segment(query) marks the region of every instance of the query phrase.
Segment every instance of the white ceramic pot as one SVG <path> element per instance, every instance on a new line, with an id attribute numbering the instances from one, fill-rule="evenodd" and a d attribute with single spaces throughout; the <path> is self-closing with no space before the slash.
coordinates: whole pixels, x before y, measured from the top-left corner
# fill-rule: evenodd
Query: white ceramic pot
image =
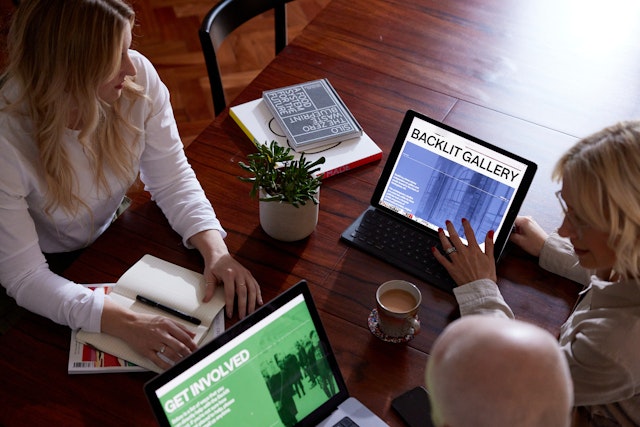
<path id="1" fill-rule="evenodd" d="M 319 206 L 310 201 L 303 205 L 296 207 L 288 203 L 278 202 L 269 202 L 259 201 L 259 210 L 260 224 L 264 231 L 271 237 L 278 240 L 288 242 L 300 240 L 306 238 L 314 231 L 318 220 Z M 320 192 L 315 196 L 318 198 Z"/>

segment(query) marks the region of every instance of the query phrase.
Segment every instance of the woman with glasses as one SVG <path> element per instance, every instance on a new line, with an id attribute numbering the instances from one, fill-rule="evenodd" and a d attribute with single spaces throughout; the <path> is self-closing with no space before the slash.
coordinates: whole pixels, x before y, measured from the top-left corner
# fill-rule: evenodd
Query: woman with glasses
<path id="1" fill-rule="evenodd" d="M 511 240 L 530 254 L 537 257 L 542 268 L 576 281 L 585 286 L 573 311 L 561 329 L 559 342 L 568 360 L 574 384 L 575 405 L 593 426 L 640 426 L 640 121 L 629 121 L 609 127 L 581 140 L 561 157 L 552 176 L 562 183 L 562 189 L 556 193 L 565 216 L 557 231 L 548 235 L 531 217 L 518 217 Z M 448 258 L 435 249 L 434 254 L 458 284 L 454 291 L 462 315 L 481 314 L 515 317 L 499 292 L 493 252 L 493 233 L 489 232 L 485 238 L 486 252 L 480 250 L 470 222 L 463 220 L 462 226 L 468 239 L 468 246 L 462 243 L 453 223 L 446 223 L 449 238 L 441 229 L 440 237 L 444 250 L 451 253 Z"/>

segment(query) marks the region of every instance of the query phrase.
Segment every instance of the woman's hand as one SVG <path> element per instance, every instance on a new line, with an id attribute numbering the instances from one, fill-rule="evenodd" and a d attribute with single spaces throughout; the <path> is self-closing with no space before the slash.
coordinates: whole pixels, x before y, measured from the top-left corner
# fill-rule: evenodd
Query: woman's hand
<path id="1" fill-rule="evenodd" d="M 101 331 L 121 338 L 133 349 L 142 356 L 146 357 L 162 369 L 167 369 L 194 351 L 198 347 L 193 340 L 194 334 L 183 326 L 163 316 L 135 313 L 116 304 L 106 297 L 102 317 Z"/>
<path id="2" fill-rule="evenodd" d="M 488 232 L 485 239 L 485 252 L 482 251 L 476 240 L 474 232 L 468 220 L 463 219 L 462 222 L 464 233 L 468 242 L 468 246 L 462 242 L 454 226 L 450 221 L 446 221 L 446 225 L 449 237 L 446 236 L 443 229 L 439 229 L 439 237 L 444 251 L 448 254 L 448 258 L 437 250 L 436 247 L 432 248 L 435 257 L 446 269 L 458 286 L 480 279 L 490 279 L 497 283 L 496 268 L 494 254 L 493 230 Z"/>
<path id="3" fill-rule="evenodd" d="M 188 240 L 197 248 L 203 257 L 205 265 L 204 275 L 207 288 L 205 292 L 204 302 L 208 302 L 213 296 L 218 284 L 223 284 L 225 293 L 225 304 L 227 318 L 233 315 L 234 300 L 237 294 L 238 316 L 242 318 L 256 310 L 256 306 L 263 304 L 260 287 L 258 283 L 250 272 L 230 255 L 220 233 L 215 230 L 208 230 L 196 234 Z"/>
<path id="4" fill-rule="evenodd" d="M 528 253 L 536 257 L 539 257 L 548 235 L 535 221 L 532 217 L 518 216 L 515 221 L 515 228 L 510 237 L 510 241 L 519 246 Z"/>
<path id="5" fill-rule="evenodd" d="M 234 298 L 237 294 L 238 318 L 242 318 L 256 310 L 256 305 L 261 305 L 263 304 L 260 288 L 257 282 L 250 272 L 229 254 L 226 254 L 217 259 L 218 260 L 211 265 L 205 262 L 205 271 L 204 273 L 207 286 L 204 299 L 205 302 L 209 301 L 214 295 L 217 284 L 223 284 L 225 293 L 225 303 L 227 318 L 233 315 Z"/>

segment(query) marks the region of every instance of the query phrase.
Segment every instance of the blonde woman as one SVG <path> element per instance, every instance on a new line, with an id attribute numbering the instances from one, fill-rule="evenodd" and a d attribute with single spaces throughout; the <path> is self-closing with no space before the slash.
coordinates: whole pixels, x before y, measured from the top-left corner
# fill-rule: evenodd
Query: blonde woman
<path id="1" fill-rule="evenodd" d="M 580 141 L 560 159 L 554 171 L 554 178 L 562 182 L 562 189 L 556 194 L 566 217 L 557 232 L 548 235 L 529 217 L 520 217 L 516 220 L 517 230 L 511 240 L 539 259 L 540 266 L 586 285 L 576 306 L 561 330 L 559 341 L 568 361 L 574 385 L 574 402 L 586 415 L 591 426 L 640 426 L 640 156 L 640 121 L 630 121 L 611 126 Z M 447 222 L 448 239 L 442 231 L 440 236 L 445 250 L 453 246 L 457 249 L 447 260 L 439 251 L 434 251 L 435 256 L 446 268 L 459 286 L 454 290 L 462 315 L 483 313 L 514 318 L 513 314 L 503 299 L 497 286 L 491 232 L 486 237 L 486 254 L 479 249 L 470 224 L 464 221 L 463 226 L 470 243 L 466 247 L 460 240 L 453 224 Z"/>
<path id="2" fill-rule="evenodd" d="M 195 349 L 191 334 L 165 317 L 142 315 L 120 308 L 101 292 L 93 292 L 52 272 L 44 255 L 72 252 L 89 245 L 108 227 L 126 192 L 138 175 L 187 247 L 196 248 L 204 259 L 207 288 L 205 300 L 210 299 L 217 284 L 225 288 L 227 314 L 231 316 L 236 298 L 240 317 L 254 310 L 262 301 L 259 286 L 251 273 L 231 257 L 224 242 L 225 233 L 185 157 L 169 100 L 169 94 L 150 62 L 131 48 L 134 11 L 122 0 L 23 0 L 13 18 L 8 37 L 9 62 L 0 82 L 0 282 L 19 305 L 62 324 L 95 332 L 100 331 L 120 337 L 159 366 L 166 368 Z M 161 351 L 169 363 L 157 354 Z"/>

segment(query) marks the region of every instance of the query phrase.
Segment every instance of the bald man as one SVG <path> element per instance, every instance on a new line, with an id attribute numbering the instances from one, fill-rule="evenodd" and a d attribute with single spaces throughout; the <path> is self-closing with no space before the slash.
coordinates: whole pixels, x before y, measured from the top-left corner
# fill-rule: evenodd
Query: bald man
<path id="1" fill-rule="evenodd" d="M 430 395 L 433 421 L 436 427 L 566 427 L 570 425 L 573 402 L 573 388 L 567 362 L 559 347 L 557 340 L 550 334 L 537 326 L 516 320 L 478 315 L 470 315 L 457 320 L 448 326 L 435 342 L 427 365 L 426 382 Z"/>

